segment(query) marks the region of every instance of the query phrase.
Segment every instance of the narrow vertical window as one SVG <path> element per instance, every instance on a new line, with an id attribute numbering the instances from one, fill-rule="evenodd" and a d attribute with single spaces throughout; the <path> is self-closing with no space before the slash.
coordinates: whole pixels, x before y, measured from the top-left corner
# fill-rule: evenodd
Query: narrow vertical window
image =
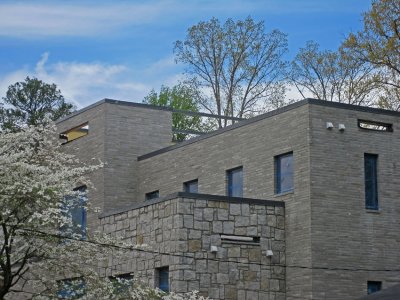
<path id="1" fill-rule="evenodd" d="M 169 292 L 169 267 L 164 267 L 156 269 L 158 280 L 158 288 L 163 291 L 165 292 Z"/>
<path id="2" fill-rule="evenodd" d="M 190 181 L 184 183 L 184 191 L 190 193 L 198 193 L 198 179 Z"/>
<path id="3" fill-rule="evenodd" d="M 364 161 L 365 183 L 365 208 L 370 209 L 378 210 L 378 196 L 377 173 L 377 162 L 378 156 L 374 154 L 364 154 Z"/>
<path id="4" fill-rule="evenodd" d="M 367 293 L 370 294 L 380 291 L 382 287 L 382 282 L 378 281 L 368 281 L 367 284 Z"/>
<path id="5" fill-rule="evenodd" d="M 63 209 L 66 216 L 69 220 L 69 224 L 64 225 L 60 228 L 63 235 L 73 238 L 79 237 L 81 239 L 86 239 L 87 217 L 86 207 L 87 203 L 87 186 L 82 186 L 74 190 L 75 193 L 74 196 L 68 196 L 64 198 L 63 203 Z"/>
<path id="6" fill-rule="evenodd" d="M 278 194 L 291 191 L 293 190 L 294 182 L 293 177 L 293 152 L 281 155 L 275 157 L 275 192 Z"/>
<path id="7" fill-rule="evenodd" d="M 242 166 L 237 168 L 233 169 L 227 171 L 227 195 L 233 197 L 243 197 L 243 170 Z"/>

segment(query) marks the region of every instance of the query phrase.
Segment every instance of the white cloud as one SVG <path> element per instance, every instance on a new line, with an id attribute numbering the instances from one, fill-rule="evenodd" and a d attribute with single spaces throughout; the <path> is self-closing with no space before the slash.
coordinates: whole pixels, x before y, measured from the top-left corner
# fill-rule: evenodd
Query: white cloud
<path id="1" fill-rule="evenodd" d="M 122 26 L 146 23 L 158 16 L 161 12 L 164 5 L 160 4 L 155 6 L 143 4 L 127 5 L 110 5 L 94 4 L 90 5 L 84 4 L 59 4 L 54 3 L 40 4 L 31 4 L 31 2 L 24 4 L 20 3 L 16 4 L 0 4 L 0 35 L 7 36 L 24 36 L 22 37 L 55 35 L 68 36 L 83 36 L 103 34 L 107 34 Z"/>
<path id="2" fill-rule="evenodd" d="M 212 16 L 228 16 L 232 17 L 244 14 L 257 14 L 261 12 L 265 15 L 269 14 L 316 13 L 327 11 L 354 11 L 361 0 L 357 1 L 351 5 L 348 0 L 337 0 L 334 6 L 329 1 L 311 0 L 285 0 L 285 6 L 280 0 L 256 0 L 252 1 L 234 0 L 215 1 L 155 0 L 146 2 L 138 1 L 115 1 L 111 2 L 93 1 L 71 1 L 67 2 L 45 1 L 28 1 L 15 3 L 9 2 L 0 4 L 0 36 L 17 36 L 25 38 L 30 38 L 40 36 L 96 36 L 114 34 L 128 27 L 145 24 L 162 26 L 162 23 L 190 18 L 194 20 L 208 18 Z"/>
<path id="3" fill-rule="evenodd" d="M 147 95 L 152 88 L 158 89 L 163 84 L 170 85 L 174 85 L 181 79 L 181 75 L 176 74 L 175 66 L 168 63 L 162 63 L 162 61 L 169 61 L 168 57 L 149 66 L 144 70 L 133 70 L 126 66 L 122 65 L 112 65 L 100 62 L 61 62 L 49 63 L 49 53 L 45 52 L 36 64 L 34 68 L 25 67 L 0 77 L 0 95 L 5 95 L 9 85 L 22 81 L 28 76 L 36 77 L 47 83 L 55 83 L 61 91 L 68 102 L 73 102 L 79 109 L 103 98 L 107 98 L 130 101 L 139 102 Z"/>

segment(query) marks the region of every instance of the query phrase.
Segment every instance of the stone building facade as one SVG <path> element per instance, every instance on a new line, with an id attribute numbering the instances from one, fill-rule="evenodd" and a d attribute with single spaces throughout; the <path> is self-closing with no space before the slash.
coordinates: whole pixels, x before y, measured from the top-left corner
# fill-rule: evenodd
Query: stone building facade
<path id="1" fill-rule="evenodd" d="M 57 123 L 61 133 L 81 124 L 89 124 L 88 135 L 65 144 L 67 150 L 90 162 L 93 158 L 100 158 L 106 166 L 91 175 L 96 191 L 89 191 L 89 199 L 102 210 L 101 216 L 89 215 L 89 227 L 102 229 L 111 234 L 118 234 L 138 243 L 145 242 L 161 253 L 137 254 L 104 270 L 106 275 L 131 272 L 144 278 L 152 285 L 157 285 L 157 269 L 168 267 L 170 289 L 179 292 L 196 289 L 215 299 L 353 299 L 365 295 L 371 283 L 380 283 L 382 289 L 400 282 L 400 225 L 398 221 L 400 214 L 400 113 L 383 110 L 308 99 L 175 145 L 171 144 L 171 111 L 151 106 L 105 99 Z M 291 158 L 290 188 L 283 192 L 278 188 L 280 164 L 287 155 Z M 242 191 L 240 197 L 229 197 L 229 170 L 241 169 Z M 373 208 L 365 205 L 370 193 L 366 162 L 370 156 L 374 159 Z M 182 193 L 186 183 L 197 180 L 196 193 Z M 157 199 L 144 200 L 151 195 Z"/>
<path id="2" fill-rule="evenodd" d="M 232 198 L 221 196 L 198 195 L 180 192 L 118 213 L 103 214 L 101 221 L 103 232 L 121 235 L 134 243 L 147 244 L 149 251 L 137 252 L 133 251 L 131 256 L 113 265 L 112 269 L 105 268 L 105 275 L 110 276 L 133 272 L 137 277 L 146 280 L 150 286 L 157 286 L 157 269 L 168 266 L 170 290 L 180 293 L 193 290 L 197 290 L 213 299 L 285 299 L 285 266 L 284 203 L 279 201 L 268 201 Z M 251 239 L 238 241 L 230 239 L 240 236 L 252 237 Z M 274 252 L 272 256 L 268 256 L 267 250 Z M 212 246 L 216 247 L 216 251 L 210 251 Z"/>

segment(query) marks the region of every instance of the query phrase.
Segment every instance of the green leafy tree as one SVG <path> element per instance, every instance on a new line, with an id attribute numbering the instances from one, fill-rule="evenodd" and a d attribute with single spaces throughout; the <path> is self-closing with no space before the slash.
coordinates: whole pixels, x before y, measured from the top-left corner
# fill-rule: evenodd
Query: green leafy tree
<path id="1" fill-rule="evenodd" d="M 143 102 L 149 104 L 158 106 L 169 107 L 174 109 L 195 112 L 199 112 L 198 104 L 195 99 L 196 93 L 193 89 L 182 84 L 177 85 L 172 87 L 162 86 L 159 93 L 153 90 L 144 98 Z M 205 129 L 202 126 L 200 116 L 191 116 L 175 112 L 172 116 L 173 128 L 184 131 L 201 131 Z M 184 141 L 190 134 L 186 133 L 174 133 L 173 139 L 177 141 Z"/>
<path id="2" fill-rule="evenodd" d="M 76 108 L 71 104 L 66 102 L 60 91 L 55 84 L 48 84 L 36 78 L 27 77 L 24 82 L 18 82 L 9 86 L 5 97 L 2 98 L 3 102 L 0 108 L 0 120 L 2 129 L 18 130 L 27 125 L 37 125 L 41 124 L 48 118 L 54 121 L 73 112 Z"/>
<path id="3" fill-rule="evenodd" d="M 276 29 L 266 34 L 264 22 L 256 22 L 249 16 L 246 20 L 235 21 L 228 19 L 222 26 L 216 17 L 206 22 L 201 22 L 189 28 L 185 40 L 176 42 L 174 49 L 177 61 L 187 65 L 188 81 L 195 86 L 199 93 L 199 102 L 203 109 L 218 116 L 243 117 L 263 112 L 277 104 L 279 105 L 284 98 L 285 90 L 283 82 L 285 65 L 281 58 L 287 50 L 287 42 L 286 35 Z M 218 126 L 223 127 L 229 124 L 227 119 L 218 119 Z"/>
<path id="4" fill-rule="evenodd" d="M 344 46 L 351 54 L 356 59 L 363 62 L 367 62 L 375 66 L 380 71 L 379 78 L 376 79 L 385 85 L 380 96 L 378 103 L 387 108 L 395 109 L 400 107 L 400 33 L 400 2 L 397 0 L 373 0 L 371 9 L 364 14 L 364 27 L 361 31 L 350 34 L 344 44 Z"/>

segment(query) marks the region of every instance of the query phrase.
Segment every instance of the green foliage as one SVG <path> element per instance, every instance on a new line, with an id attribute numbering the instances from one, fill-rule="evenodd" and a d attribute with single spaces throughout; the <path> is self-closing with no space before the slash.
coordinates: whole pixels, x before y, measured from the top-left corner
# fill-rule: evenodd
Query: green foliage
<path id="1" fill-rule="evenodd" d="M 192 89 L 182 84 L 171 87 L 162 86 L 159 93 L 153 90 L 144 98 L 143 103 L 159 106 L 168 107 L 176 109 L 194 112 L 199 112 L 199 108 L 195 98 L 196 92 Z M 182 130 L 202 131 L 201 120 L 200 116 L 190 116 L 180 113 L 173 113 L 172 117 L 173 127 Z M 173 139 L 177 141 L 183 141 L 190 135 L 184 133 L 174 133 Z"/>
<path id="2" fill-rule="evenodd" d="M 0 123 L 2 130 L 6 129 L 16 131 L 27 125 L 39 125 L 44 123 L 46 118 L 54 121 L 73 112 L 76 108 L 71 104 L 66 102 L 60 91 L 55 84 L 48 84 L 36 78 L 31 78 L 27 77 L 24 82 L 18 82 L 9 86 L 6 96 L 2 98 L 3 102 L 0 107 Z"/>

